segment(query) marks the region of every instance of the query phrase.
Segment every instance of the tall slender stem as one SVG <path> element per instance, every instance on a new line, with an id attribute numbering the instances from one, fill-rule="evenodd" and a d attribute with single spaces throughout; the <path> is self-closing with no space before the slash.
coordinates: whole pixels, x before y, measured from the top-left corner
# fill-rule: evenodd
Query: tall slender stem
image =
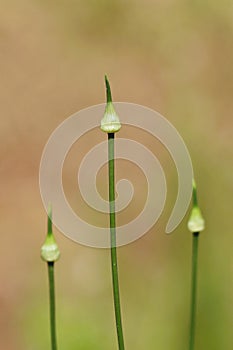
<path id="1" fill-rule="evenodd" d="M 196 314 L 196 309 L 197 289 L 197 278 L 198 258 L 198 244 L 199 232 L 194 232 L 193 234 L 192 247 L 192 267 L 191 288 L 191 301 L 190 328 L 189 349 L 190 350 L 194 350 L 195 334 Z"/>
<path id="2" fill-rule="evenodd" d="M 47 235 L 44 243 L 41 248 L 41 258 L 47 262 L 48 269 L 49 289 L 50 314 L 50 322 L 51 344 L 51 350 L 57 350 L 56 336 L 55 309 L 55 294 L 54 271 L 54 263 L 58 260 L 60 256 L 60 252 L 54 237 L 52 229 L 52 208 L 49 204 L 48 212 L 47 231 Z"/>
<path id="3" fill-rule="evenodd" d="M 49 289 L 50 309 L 50 322 L 51 342 L 51 350 L 57 350 L 56 331 L 56 327 L 55 308 L 55 292 L 54 273 L 54 262 L 48 262 L 48 269 L 49 285 Z"/>
<path id="4" fill-rule="evenodd" d="M 119 350 L 124 350 L 124 342 L 122 324 L 121 314 L 120 299 L 119 287 L 118 274 L 117 257 L 116 238 L 116 231 L 115 208 L 115 185 L 114 162 L 114 133 L 108 133 L 108 154 L 109 176 L 109 198 L 110 220 L 110 225 L 111 247 L 111 264 L 112 272 L 113 294 L 114 300 L 115 316 Z"/>

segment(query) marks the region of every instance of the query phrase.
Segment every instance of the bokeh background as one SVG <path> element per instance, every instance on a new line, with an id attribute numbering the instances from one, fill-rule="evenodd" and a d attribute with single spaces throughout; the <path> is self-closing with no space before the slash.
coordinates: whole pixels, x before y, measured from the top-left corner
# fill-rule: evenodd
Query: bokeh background
<path id="1" fill-rule="evenodd" d="M 145 105 L 160 112 L 179 130 L 191 154 L 199 193 L 199 201 L 206 220 L 206 229 L 200 237 L 196 350 L 229 350 L 233 349 L 233 278 L 232 240 L 233 234 L 232 216 L 233 130 L 232 112 L 233 70 L 233 3 L 229 0 L 184 1 L 180 0 L 111 0 L 88 1 L 60 0 L 2 0 L 0 18 L 0 61 L 1 157 L 0 174 L 1 178 L 0 215 L 1 234 L 0 259 L 0 348 L 6 350 L 33 350 L 50 349 L 49 332 L 47 274 L 46 264 L 40 260 L 40 248 L 46 233 L 46 215 L 41 201 L 38 180 L 40 158 L 45 144 L 53 130 L 64 120 L 76 111 L 105 101 L 104 74 L 109 76 L 115 101 L 125 101 Z M 126 349 L 144 349 L 187 350 L 189 317 L 191 234 L 186 229 L 188 214 L 170 237 L 163 234 L 166 222 L 175 200 L 177 188 L 177 176 L 173 162 L 159 142 L 129 127 L 119 132 L 118 137 L 128 136 L 143 143 L 157 155 L 167 175 L 168 195 L 165 211 L 159 221 L 148 234 L 136 242 L 119 249 L 119 267 Z M 62 256 L 56 266 L 57 298 L 57 320 L 59 349 L 105 350 L 117 349 L 112 300 L 109 251 L 85 247 L 74 243 L 54 229 Z M 85 209 L 80 205 L 74 171 L 87 150 L 94 144 L 105 139 L 105 135 L 96 130 L 90 138 L 85 138 L 73 149 L 64 171 L 64 178 L 67 194 L 73 206 L 80 207 L 85 217 Z M 122 218 L 125 222 L 134 216 L 133 209 L 143 204 L 146 189 L 139 184 L 145 180 L 142 174 L 125 162 L 117 161 L 117 177 L 129 176 L 134 184 L 137 195 L 136 202 Z M 106 197 L 106 168 L 98 176 L 100 191 Z"/>

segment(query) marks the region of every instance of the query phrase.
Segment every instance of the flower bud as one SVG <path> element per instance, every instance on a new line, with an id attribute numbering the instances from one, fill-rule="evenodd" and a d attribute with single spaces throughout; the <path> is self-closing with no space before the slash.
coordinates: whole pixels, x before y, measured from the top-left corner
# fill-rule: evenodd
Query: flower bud
<path id="1" fill-rule="evenodd" d="M 192 232 L 199 232 L 204 230 L 205 226 L 205 222 L 202 215 L 200 210 L 199 207 L 193 207 L 190 218 L 188 222 L 188 229 Z"/>
<path id="2" fill-rule="evenodd" d="M 48 216 L 48 229 L 47 236 L 44 243 L 41 248 L 41 258 L 45 261 L 50 262 L 54 262 L 58 260 L 60 256 L 60 252 L 54 237 L 52 230 L 52 212 L 51 207 L 49 207 Z"/>
<path id="3" fill-rule="evenodd" d="M 200 209 L 197 202 L 197 193 L 195 181 L 193 179 L 193 206 L 190 217 L 188 223 L 188 229 L 193 233 L 195 233 L 203 231 L 205 228 L 205 222 Z"/>
<path id="4" fill-rule="evenodd" d="M 107 102 L 105 110 L 104 116 L 101 121 L 101 130 L 108 133 L 114 133 L 120 130 L 121 126 L 121 124 L 118 116 L 114 108 L 112 101 L 110 85 L 106 76 L 105 75 L 106 90 Z"/>

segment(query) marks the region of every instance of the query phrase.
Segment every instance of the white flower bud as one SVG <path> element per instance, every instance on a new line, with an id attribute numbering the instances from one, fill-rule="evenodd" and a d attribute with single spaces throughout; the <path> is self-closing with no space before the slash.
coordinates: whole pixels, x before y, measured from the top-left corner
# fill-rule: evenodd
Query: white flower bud
<path id="1" fill-rule="evenodd" d="M 200 210 L 199 207 L 193 207 L 190 218 L 188 222 L 188 228 L 192 233 L 199 232 L 203 231 L 205 228 L 205 222 Z"/>
<path id="2" fill-rule="evenodd" d="M 112 103 L 110 102 L 108 102 L 105 110 L 104 116 L 101 121 L 101 130 L 108 133 L 114 133 L 120 130 L 121 126 L 121 124 L 118 115 L 117 115 Z"/>
<path id="3" fill-rule="evenodd" d="M 114 133 L 120 130 L 121 126 L 121 124 L 118 116 L 116 112 L 112 103 L 112 99 L 110 85 L 106 76 L 105 75 L 106 92 L 107 102 L 105 110 L 104 116 L 101 121 L 101 130 L 107 133 Z"/>
<path id="4" fill-rule="evenodd" d="M 203 231 L 205 228 L 205 222 L 200 209 L 198 205 L 197 198 L 197 193 L 195 181 L 193 179 L 193 206 L 190 217 L 188 223 L 188 229 L 193 233 L 197 233 Z"/>

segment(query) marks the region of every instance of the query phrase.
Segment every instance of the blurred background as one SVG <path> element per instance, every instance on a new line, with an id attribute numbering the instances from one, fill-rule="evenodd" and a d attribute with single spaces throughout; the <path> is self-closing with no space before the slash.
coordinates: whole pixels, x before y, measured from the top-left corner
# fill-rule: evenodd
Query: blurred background
<path id="1" fill-rule="evenodd" d="M 70 115 L 82 109 L 105 101 L 104 73 L 109 74 L 114 100 L 142 104 L 160 112 L 175 126 L 182 136 L 191 154 L 198 188 L 200 205 L 206 220 L 206 229 L 200 236 L 196 350 L 229 350 L 233 349 L 233 291 L 232 220 L 233 124 L 232 113 L 233 69 L 233 1 L 131 0 L 101 0 L 97 1 L 51 0 L 2 0 L 0 19 L 0 59 L 1 159 L 0 174 L 1 178 L 0 215 L 1 234 L 0 259 L 0 348 L 6 350 L 38 350 L 50 348 L 48 307 L 47 268 L 40 258 L 40 248 L 46 234 L 46 214 L 41 201 L 38 180 L 39 163 L 44 146 L 53 130 Z M 179 350 L 187 349 L 189 318 L 191 235 L 187 229 L 188 214 L 170 237 L 164 234 L 166 223 L 175 201 L 177 189 L 177 174 L 171 158 L 158 141 L 143 133 L 128 128 L 119 132 L 118 137 L 127 136 L 144 144 L 158 156 L 167 176 L 168 196 L 165 209 L 158 223 L 140 240 L 119 249 L 119 268 L 126 349 L 145 349 Z M 112 298 L 109 251 L 85 247 L 72 242 L 54 228 L 62 256 L 56 265 L 57 319 L 59 349 L 107 350 L 117 349 Z M 65 188 L 72 205 L 82 207 L 74 177 L 74 170 L 90 146 L 105 139 L 105 135 L 96 129 L 90 139 L 82 138 L 67 161 L 64 173 Z M 133 208 L 141 207 L 145 199 L 144 176 L 131 164 L 118 160 L 117 165 L 117 178 L 129 177 L 135 185 L 136 202 L 118 221 L 126 222 L 134 216 Z M 104 167 L 98 177 L 100 191 L 105 197 L 107 193 L 107 173 Z"/>

